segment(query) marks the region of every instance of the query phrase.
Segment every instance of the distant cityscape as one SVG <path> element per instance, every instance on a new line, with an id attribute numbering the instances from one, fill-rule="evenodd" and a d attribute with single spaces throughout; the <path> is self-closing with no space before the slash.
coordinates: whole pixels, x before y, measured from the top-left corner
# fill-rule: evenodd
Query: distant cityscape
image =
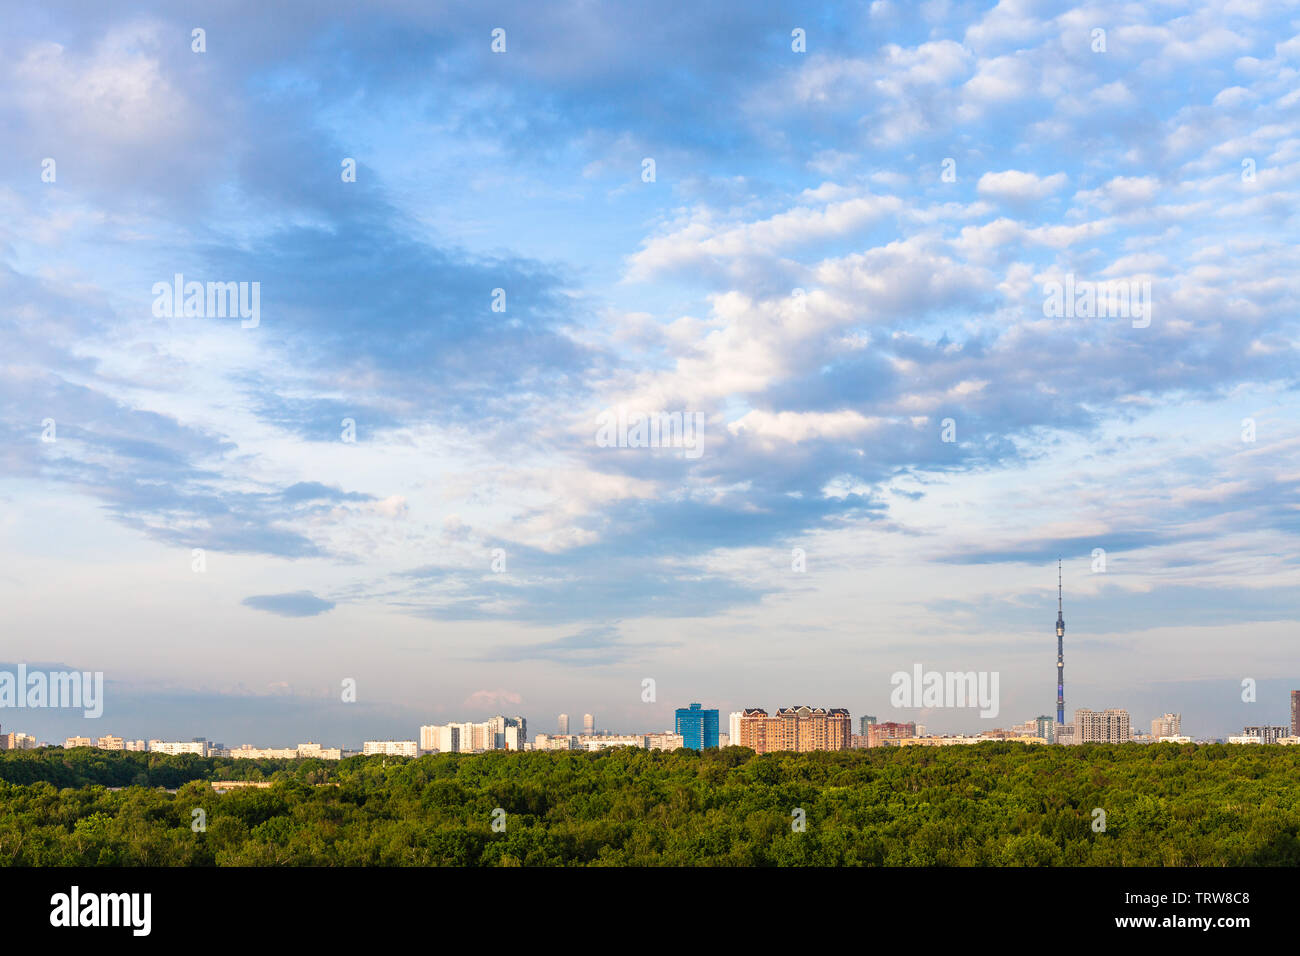
<path id="1" fill-rule="evenodd" d="M 1300 690 L 1290 691 L 1290 724 L 1247 726 L 1236 736 L 1195 739 L 1181 733 L 1182 714 L 1168 712 L 1151 720 L 1149 732 L 1135 731 L 1127 709 L 1075 710 L 1072 723 L 1060 724 L 1046 714 L 1014 725 L 973 734 L 931 734 L 924 723 L 880 721 L 873 715 L 860 716 L 856 734 L 847 709 L 798 706 L 778 709 L 771 715 L 759 707 L 729 713 L 726 732 L 720 729 L 720 712 L 697 703 L 676 710 L 674 729 L 622 734 L 598 730 L 594 714 L 583 714 L 583 733 L 570 734 L 568 714 L 559 714 L 555 732 L 529 736 L 525 717 L 498 715 L 481 722 L 459 722 L 421 726 L 413 739 L 366 740 L 359 751 L 307 742 L 288 748 L 270 748 L 244 744 L 232 748 L 199 736 L 185 741 L 129 739 L 111 735 L 66 737 L 62 747 L 253 759 L 340 759 L 354 755 L 417 756 L 434 753 L 481 753 L 493 751 L 590 751 L 627 746 L 650 750 L 705 749 L 732 746 L 748 747 L 758 753 L 848 750 L 883 747 L 968 745 L 992 741 L 1008 741 L 1037 745 L 1080 745 L 1090 743 L 1210 743 L 1282 745 L 1300 745 Z M 25 750 L 55 745 L 21 732 L 0 732 L 0 750 Z"/>

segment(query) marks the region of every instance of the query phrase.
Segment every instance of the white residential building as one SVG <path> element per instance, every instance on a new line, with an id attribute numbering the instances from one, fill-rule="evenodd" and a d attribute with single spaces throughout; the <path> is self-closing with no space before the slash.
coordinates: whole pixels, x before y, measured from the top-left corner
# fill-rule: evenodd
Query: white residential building
<path id="1" fill-rule="evenodd" d="M 258 748 L 248 744 L 225 751 L 223 756 L 240 759 L 289 759 L 310 758 L 332 760 L 341 760 L 341 748 L 325 748 L 313 742 L 301 743 L 295 748 Z"/>
<path id="2" fill-rule="evenodd" d="M 208 756 L 208 746 L 206 740 L 192 741 L 164 741 L 153 739 L 148 741 L 148 751 L 168 755 L 193 754 L 204 756 Z"/>
<path id="3" fill-rule="evenodd" d="M 342 756 L 341 748 L 327 748 L 313 742 L 307 742 L 298 744 L 297 753 L 298 758 L 311 758 L 329 760 L 340 760 Z"/>
<path id="4" fill-rule="evenodd" d="M 362 755 L 376 755 L 417 757 L 419 748 L 417 740 L 401 741 L 385 740 L 387 741 L 364 741 Z"/>
<path id="5" fill-rule="evenodd" d="M 645 737 L 635 735 L 593 735 L 583 734 L 578 737 L 578 749 L 593 751 L 610 747 L 629 746 L 645 748 Z"/>
<path id="6" fill-rule="evenodd" d="M 297 757 L 297 750 L 289 748 L 258 748 L 247 743 L 237 748 L 231 748 L 222 755 L 232 758 L 241 759 L 292 759 Z"/>
<path id="7" fill-rule="evenodd" d="M 480 723 L 465 722 L 442 725 L 425 725 L 420 728 L 420 749 L 424 751 L 453 752 L 475 752 L 493 750 L 522 750 L 527 741 L 526 720 L 521 716 L 509 717 L 498 715 Z"/>

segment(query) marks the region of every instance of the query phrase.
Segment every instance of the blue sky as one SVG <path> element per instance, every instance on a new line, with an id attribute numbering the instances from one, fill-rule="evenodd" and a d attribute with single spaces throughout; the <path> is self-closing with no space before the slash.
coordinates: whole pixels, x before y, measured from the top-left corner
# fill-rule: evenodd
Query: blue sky
<path id="1" fill-rule="evenodd" d="M 1172 709 L 1196 735 L 1286 721 L 1294 667 L 1300 471 L 1297 306 L 1300 301 L 1300 7 L 1293 3 L 877 3 L 863 4 L 471 3 L 135 5 L 131 10 L 58 2 L 12 14 L 0 41 L 0 430 L 0 586 L 8 659 L 105 671 L 108 694 L 98 726 L 54 710 L 0 723 L 50 739 L 85 732 L 278 744 L 414 736 L 418 724 L 522 712 L 542 732 L 561 710 L 625 732 L 671 727 L 671 710 L 696 699 L 724 710 L 805 703 L 925 722 L 935 732 L 986 729 L 975 711 L 893 712 L 888 675 L 913 668 L 999 671 L 1002 726 L 1054 710 L 1054 560 L 1065 560 L 1067 708 L 1126 706 L 1139 726 Z M 1150 284 L 1151 321 L 1045 315 L 1044 287 L 1064 279 Z M 155 316 L 153 285 L 186 280 L 260 283 L 260 319 Z M 601 447 L 597 417 L 612 409 L 700 416 L 702 449 Z M 1257 703 L 1240 702 L 1242 679 L 1260 682 Z M 345 678 L 357 680 L 357 703 L 339 700 Z"/>

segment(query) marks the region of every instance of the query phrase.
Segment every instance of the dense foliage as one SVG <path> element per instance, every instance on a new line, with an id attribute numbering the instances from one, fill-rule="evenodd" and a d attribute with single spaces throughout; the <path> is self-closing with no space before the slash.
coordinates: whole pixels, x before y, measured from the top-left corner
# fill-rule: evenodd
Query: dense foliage
<path id="1" fill-rule="evenodd" d="M 601 753 L 554 752 L 350 758 L 339 762 L 207 759 L 92 750 L 0 752 L 0 864 L 21 865 L 1290 865 L 1300 864 L 1300 747 L 1152 745 L 1057 747 L 988 742 L 977 746 L 757 755 L 747 749 L 653 752 L 625 748 Z M 210 780 L 270 779 L 272 787 L 216 793 Z M 206 814 L 206 831 L 190 829 L 196 807 Z M 806 830 L 792 828 L 795 807 L 805 811 Z M 1105 811 L 1105 832 L 1094 831 L 1095 807 Z M 492 828 L 496 809 L 505 810 L 504 832 Z"/>

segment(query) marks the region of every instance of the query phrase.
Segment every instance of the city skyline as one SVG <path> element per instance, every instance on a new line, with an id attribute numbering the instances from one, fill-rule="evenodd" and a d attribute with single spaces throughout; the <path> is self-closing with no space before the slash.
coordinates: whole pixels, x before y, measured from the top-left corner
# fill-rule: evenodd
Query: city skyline
<path id="1" fill-rule="evenodd" d="M 1300 259 L 1294 114 L 1300 31 L 1294 12 L 1250 4 L 1049 6 L 1032 2 L 700 5 L 634 0 L 606 23 L 583 3 L 304 8 L 292 18 L 242 1 L 196 12 L 149 0 L 128 11 L 81 0 L 57 0 L 11 14 L 0 37 L 0 132 L 11 147 L 1 173 L 0 580 L 7 664 L 104 673 L 104 714 L 97 724 L 69 712 L 0 713 L 0 724 L 53 740 L 95 732 L 295 741 L 380 738 L 398 728 L 522 712 L 543 728 L 578 704 L 606 727 L 673 726 L 673 708 L 698 700 L 723 712 L 807 702 L 971 732 L 991 725 L 972 710 L 890 708 L 890 675 L 914 669 L 1000 674 L 1000 722 L 1123 706 L 1138 721 L 1176 711 L 1194 737 L 1286 722 L 1293 687 L 1300 518 Z M 1055 712 L 1045 682 L 1052 559 L 1070 603 L 1070 693 Z"/>

